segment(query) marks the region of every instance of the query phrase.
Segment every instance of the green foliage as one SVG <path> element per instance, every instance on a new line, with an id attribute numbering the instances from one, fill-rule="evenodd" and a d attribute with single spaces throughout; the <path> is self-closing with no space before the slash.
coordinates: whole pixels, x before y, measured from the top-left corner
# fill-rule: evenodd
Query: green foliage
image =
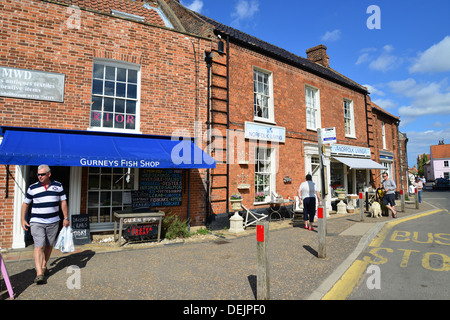
<path id="1" fill-rule="evenodd" d="M 183 221 L 175 214 L 168 214 L 164 217 L 162 227 L 163 236 L 168 239 L 171 240 L 176 238 L 179 237 L 185 238 L 190 236 L 191 235 L 189 231 L 188 230 L 187 221 Z"/>

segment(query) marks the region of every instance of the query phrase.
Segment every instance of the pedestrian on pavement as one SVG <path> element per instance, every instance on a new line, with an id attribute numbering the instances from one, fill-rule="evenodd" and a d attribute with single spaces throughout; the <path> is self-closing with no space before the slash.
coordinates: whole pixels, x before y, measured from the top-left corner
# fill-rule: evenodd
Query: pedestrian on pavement
<path id="1" fill-rule="evenodd" d="M 382 183 L 383 185 L 384 191 L 385 193 L 383 198 L 383 202 L 388 209 L 392 212 L 392 217 L 396 219 L 395 200 L 395 195 L 396 185 L 394 181 L 388 177 L 388 173 L 384 172 L 382 175 L 383 179 L 384 179 Z"/>
<path id="2" fill-rule="evenodd" d="M 303 201 L 303 216 L 305 224 L 305 229 L 313 230 L 312 224 L 314 220 L 316 208 L 316 196 L 317 196 L 319 206 L 321 203 L 320 193 L 316 189 L 315 183 L 312 180 L 311 174 L 306 174 L 306 181 L 301 184 L 298 190 L 298 196 L 300 200 L 300 205 Z"/>
<path id="3" fill-rule="evenodd" d="M 38 167 L 38 182 L 30 185 L 25 196 L 21 211 L 22 227 L 26 232 L 30 228 L 34 243 L 34 257 L 37 275 L 34 282 L 42 285 L 45 281 L 44 275 L 48 275 L 47 264 L 50 257 L 57 235 L 60 221 L 59 212 L 60 206 L 64 217 L 63 226 L 66 227 L 70 225 L 68 214 L 68 209 L 66 197 L 61 183 L 51 179 L 51 168 L 47 165 L 43 164 Z M 26 215 L 32 202 L 31 217 L 29 224 L 26 220 Z"/>
<path id="4" fill-rule="evenodd" d="M 422 197 L 423 183 L 421 178 L 417 177 L 416 178 L 414 184 L 413 184 L 414 186 L 417 190 L 418 198 L 418 202 L 421 203 Z"/>

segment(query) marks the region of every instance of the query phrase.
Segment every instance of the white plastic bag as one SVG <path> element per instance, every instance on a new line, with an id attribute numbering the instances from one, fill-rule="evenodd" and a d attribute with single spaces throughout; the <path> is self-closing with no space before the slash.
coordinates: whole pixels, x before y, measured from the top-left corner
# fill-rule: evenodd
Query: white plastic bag
<path id="1" fill-rule="evenodd" d="M 73 235 L 72 230 L 70 226 L 66 227 L 63 227 L 58 236 L 57 241 L 54 248 L 59 249 L 64 253 L 72 252 L 76 249 L 74 248 Z"/>

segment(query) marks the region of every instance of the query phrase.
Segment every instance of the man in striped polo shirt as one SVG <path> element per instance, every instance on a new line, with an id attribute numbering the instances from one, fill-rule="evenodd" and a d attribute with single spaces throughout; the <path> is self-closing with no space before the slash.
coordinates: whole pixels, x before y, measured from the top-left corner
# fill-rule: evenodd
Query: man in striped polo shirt
<path id="1" fill-rule="evenodd" d="M 44 283 L 44 274 L 47 274 L 47 264 L 56 241 L 60 219 L 59 214 L 60 205 L 64 216 L 63 226 L 65 227 L 70 225 L 68 214 L 67 200 L 61 183 L 51 179 L 51 173 L 50 168 L 46 165 L 40 165 L 38 168 L 38 177 L 39 181 L 29 186 L 22 207 L 22 226 L 25 231 L 30 227 L 34 242 L 34 256 L 37 275 L 35 281 L 38 285 Z M 29 225 L 26 220 L 26 214 L 32 202 L 31 217 Z"/>

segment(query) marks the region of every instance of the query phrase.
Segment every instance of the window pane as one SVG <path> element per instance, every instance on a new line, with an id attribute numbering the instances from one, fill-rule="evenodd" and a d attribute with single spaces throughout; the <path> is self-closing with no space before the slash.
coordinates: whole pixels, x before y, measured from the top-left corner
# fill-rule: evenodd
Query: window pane
<path id="1" fill-rule="evenodd" d="M 125 93 L 126 87 L 125 83 L 116 83 L 116 96 L 119 97 L 125 97 Z"/>
<path id="2" fill-rule="evenodd" d="M 125 125 L 125 119 L 123 114 L 115 114 L 114 119 L 114 127 L 117 128 L 121 128 L 123 129 Z"/>
<path id="3" fill-rule="evenodd" d="M 89 218 L 90 223 L 97 223 L 98 221 L 98 208 L 88 208 L 88 212 Z"/>
<path id="4" fill-rule="evenodd" d="M 102 110 L 102 97 L 94 96 L 92 97 L 91 106 L 91 110 Z"/>
<path id="5" fill-rule="evenodd" d="M 117 99 L 115 101 L 115 112 L 122 113 L 126 112 L 125 111 L 125 100 Z"/>
<path id="6" fill-rule="evenodd" d="M 119 81 L 126 82 L 126 72 L 127 70 L 123 68 L 117 68 L 117 81 Z"/>
<path id="7" fill-rule="evenodd" d="M 103 109 L 104 111 L 113 112 L 114 110 L 114 99 L 110 98 L 104 98 L 104 109 Z"/>
<path id="8" fill-rule="evenodd" d="M 111 204 L 111 192 L 109 191 L 102 191 L 104 192 L 100 192 L 100 206 L 110 206 Z"/>
<path id="9" fill-rule="evenodd" d="M 128 115 L 127 114 L 126 121 L 126 129 L 135 129 L 136 124 L 135 117 L 136 116 Z"/>
<path id="10" fill-rule="evenodd" d="M 136 99 L 137 97 L 137 85 L 132 84 L 128 84 L 127 93 L 127 97 L 131 99 Z"/>
<path id="11" fill-rule="evenodd" d="M 115 67 L 107 66 L 106 65 L 105 75 L 105 79 L 110 80 L 115 80 L 115 73 L 116 69 Z"/>
<path id="12" fill-rule="evenodd" d="M 93 94 L 102 95 L 103 93 L 103 81 L 101 80 L 93 80 L 93 84 L 92 91 Z"/>
<path id="13" fill-rule="evenodd" d="M 90 120 L 91 126 L 97 127 L 101 126 L 101 121 L 102 113 L 100 112 L 91 112 L 91 122 Z"/>
<path id="14" fill-rule="evenodd" d="M 98 206 L 99 202 L 99 193 L 97 192 L 88 192 L 88 206 Z"/>
<path id="15" fill-rule="evenodd" d="M 93 77 L 99 79 L 103 79 L 104 73 L 104 65 L 98 64 L 94 64 L 94 66 Z"/>
<path id="16" fill-rule="evenodd" d="M 98 175 L 91 175 L 90 173 L 88 181 L 88 189 L 91 190 L 95 189 L 99 189 L 100 183 L 100 176 Z"/>
<path id="17" fill-rule="evenodd" d="M 113 127 L 113 123 L 114 115 L 113 113 L 104 113 L 103 120 L 103 127 Z"/>
<path id="18" fill-rule="evenodd" d="M 129 101 L 129 99 L 126 103 L 126 113 L 129 114 L 135 114 L 136 112 L 136 102 L 134 101 Z"/>
<path id="19" fill-rule="evenodd" d="M 118 191 L 120 192 L 112 192 L 112 204 L 113 206 L 122 205 L 122 191 Z"/>
<path id="20" fill-rule="evenodd" d="M 128 82 L 131 83 L 137 84 L 137 70 L 130 70 L 129 68 L 128 73 Z"/>
<path id="21" fill-rule="evenodd" d="M 113 96 L 115 91 L 114 92 L 115 87 L 114 82 L 109 81 L 105 81 L 105 90 L 104 95 Z"/>

